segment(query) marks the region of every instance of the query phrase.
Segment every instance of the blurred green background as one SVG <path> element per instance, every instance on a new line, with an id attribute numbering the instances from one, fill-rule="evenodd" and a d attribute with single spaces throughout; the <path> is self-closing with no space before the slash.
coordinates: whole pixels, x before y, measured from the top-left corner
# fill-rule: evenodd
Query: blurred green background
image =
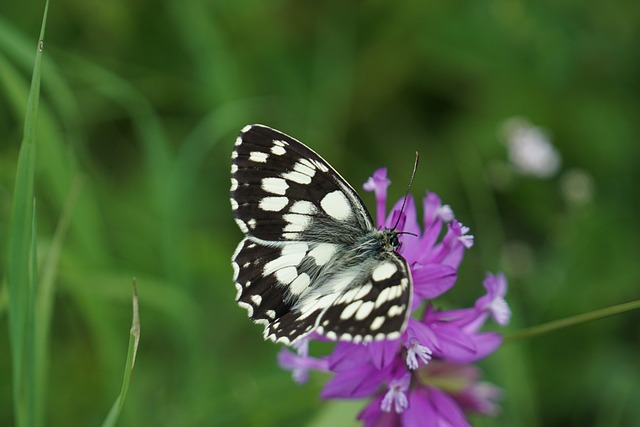
<path id="1" fill-rule="evenodd" d="M 481 283 L 485 270 L 507 272 L 513 319 L 508 331 L 640 298 L 640 4 L 636 1 L 434 1 L 430 2 L 161 1 L 52 1 L 48 20 L 39 126 L 36 186 L 39 254 L 45 254 L 74 179 L 83 181 L 59 266 L 50 346 L 47 422 L 50 426 L 100 425 L 120 387 L 130 324 L 131 277 L 137 277 L 142 331 L 138 358 L 121 425 L 213 426 L 350 425 L 363 403 L 321 403 L 317 395 L 326 377 L 319 375 L 300 388 L 275 363 L 278 346 L 261 341 L 261 327 L 251 324 L 236 303 L 229 259 L 242 235 L 233 222 L 228 199 L 230 155 L 237 132 L 247 123 L 264 123 L 295 136 L 321 153 L 358 189 L 376 167 L 389 166 L 391 199 L 402 197 L 417 149 L 423 158 L 412 191 L 419 198 L 426 188 L 436 191 L 477 238 L 462 264 L 458 285 L 438 304 L 452 307 L 470 304 L 482 293 Z M 498 418 L 472 418 L 478 426 L 640 426 L 640 313 L 633 312 L 507 345 L 482 363 L 486 379 L 504 388 L 503 412 Z M 6 269 L 8 221 L 27 94 L 44 2 L 27 0 L 0 4 L 0 273 Z M 545 179 L 520 173 L 509 163 L 505 122 L 516 116 L 544 130 L 563 160 L 559 170 Z M 5 289 L 0 292 L 0 426 L 14 424 Z M 373 208 L 373 197 L 363 198 Z"/>

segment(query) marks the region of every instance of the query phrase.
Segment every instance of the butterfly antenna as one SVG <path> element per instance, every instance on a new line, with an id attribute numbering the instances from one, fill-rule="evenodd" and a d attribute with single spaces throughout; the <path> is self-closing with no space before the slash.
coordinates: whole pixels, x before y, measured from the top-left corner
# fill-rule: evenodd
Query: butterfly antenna
<path id="1" fill-rule="evenodd" d="M 416 150 L 416 155 L 413 169 L 407 190 L 403 199 L 403 202 L 395 224 L 392 230 L 396 230 L 405 207 L 406 203 L 409 193 L 411 187 L 416 173 L 419 162 L 419 154 Z M 411 232 L 406 234 L 412 234 Z"/>

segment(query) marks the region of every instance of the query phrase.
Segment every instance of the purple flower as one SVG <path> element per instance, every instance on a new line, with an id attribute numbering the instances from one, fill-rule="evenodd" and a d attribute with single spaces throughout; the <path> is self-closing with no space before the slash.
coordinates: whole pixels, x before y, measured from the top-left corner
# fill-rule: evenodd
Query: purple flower
<path id="1" fill-rule="evenodd" d="M 388 181 L 385 168 L 377 170 L 364 186 L 365 190 L 375 192 L 378 228 L 395 228 L 405 233 L 398 235 L 401 242 L 399 252 L 409 265 L 413 282 L 413 311 L 420 309 L 424 313 L 418 318 L 413 316 L 399 339 L 359 344 L 338 341 L 330 355 L 321 357 L 308 356 L 308 338 L 296 347 L 297 354 L 283 348 L 278 359 L 281 367 L 291 371 L 297 383 L 306 381 L 310 369 L 333 373 L 333 377 L 324 385 L 321 395 L 323 399 L 371 397 L 371 401 L 358 416 L 365 426 L 468 426 L 465 412 L 477 412 L 489 415 L 498 413 L 497 401 L 500 397 L 500 389 L 490 384 L 479 381 L 479 370 L 473 363 L 489 355 L 500 346 L 502 339 L 498 333 L 480 331 L 489 317 L 500 325 L 506 325 L 510 318 L 510 310 L 504 298 L 508 285 L 503 274 L 487 274 L 483 283 L 487 293 L 476 300 L 473 307 L 450 310 L 437 310 L 430 301 L 452 288 L 457 278 L 457 271 L 466 250 L 472 247 L 474 240 L 468 228 L 456 220 L 451 207 L 442 204 L 437 194 L 427 192 L 423 200 L 423 226 L 419 226 L 415 201 L 409 196 L 402 212 L 402 200 L 398 201 L 386 216 L 386 209 Z"/>

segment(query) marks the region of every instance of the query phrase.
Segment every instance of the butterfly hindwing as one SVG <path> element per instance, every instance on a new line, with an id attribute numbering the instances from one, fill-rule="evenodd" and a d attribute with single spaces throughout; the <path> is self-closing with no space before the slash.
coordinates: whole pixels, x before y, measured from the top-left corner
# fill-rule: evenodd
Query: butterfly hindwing
<path id="1" fill-rule="evenodd" d="M 232 258 L 238 303 L 246 309 L 252 321 L 265 325 L 264 338 L 290 345 L 314 331 L 329 338 L 357 342 L 397 338 L 406 326 L 411 297 L 411 276 L 406 262 L 397 252 L 397 233 L 393 230 L 378 231 L 355 190 L 320 156 L 300 142 L 282 133 L 262 125 L 252 125 L 244 128 L 238 137 L 232 156 L 231 179 L 231 203 L 235 218 L 245 237 L 238 246 Z"/>
<path id="2" fill-rule="evenodd" d="M 370 272 L 362 283 L 347 289 L 327 308 L 318 324 L 317 331 L 331 339 L 358 342 L 367 342 L 375 340 L 399 338 L 406 325 L 407 319 L 407 313 L 411 305 L 411 291 L 410 272 L 405 260 L 397 254 L 393 253 L 372 265 Z"/>

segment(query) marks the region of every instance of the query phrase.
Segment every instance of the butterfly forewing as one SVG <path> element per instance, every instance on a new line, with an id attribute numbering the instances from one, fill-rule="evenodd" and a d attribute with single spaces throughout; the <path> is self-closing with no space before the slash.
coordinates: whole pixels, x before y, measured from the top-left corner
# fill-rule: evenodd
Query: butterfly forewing
<path id="1" fill-rule="evenodd" d="M 238 246 L 232 260 L 238 303 L 247 309 L 252 320 L 265 325 L 265 338 L 290 344 L 314 331 L 323 334 L 329 338 L 359 342 L 398 337 L 405 326 L 411 298 L 411 280 L 409 270 L 403 258 L 392 249 L 388 242 L 389 233 L 376 230 L 370 216 L 356 192 L 333 168 L 316 153 L 295 139 L 265 126 L 252 125 L 244 128 L 238 137 L 232 156 L 231 179 L 231 203 L 236 221 L 246 237 Z"/>
<path id="2" fill-rule="evenodd" d="M 309 225 L 322 223 L 327 227 L 347 227 L 356 228 L 361 232 L 373 227 L 373 223 L 356 192 L 333 168 L 316 153 L 295 139 L 265 126 L 253 125 L 245 128 L 238 136 L 233 154 L 231 181 L 231 198 L 236 222 L 245 234 L 267 241 L 300 240 L 302 231 L 313 229 Z"/>

